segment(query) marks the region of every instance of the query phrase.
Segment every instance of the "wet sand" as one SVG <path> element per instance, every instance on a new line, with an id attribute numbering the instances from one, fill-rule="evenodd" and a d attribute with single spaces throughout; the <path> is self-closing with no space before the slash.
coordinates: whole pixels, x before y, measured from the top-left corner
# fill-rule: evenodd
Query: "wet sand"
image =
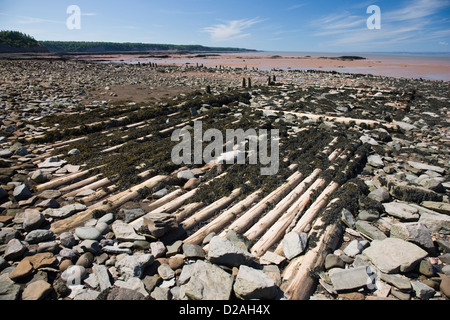
<path id="1" fill-rule="evenodd" d="M 153 54 L 131 55 L 126 54 L 114 55 L 104 55 L 76 56 L 77 59 L 119 63 L 152 63 L 181 66 L 202 65 L 206 67 L 219 67 L 246 68 L 250 69 L 255 68 L 262 70 L 280 69 L 287 70 L 313 70 L 334 71 L 346 73 L 352 73 L 369 74 L 399 78 L 422 78 L 428 80 L 439 80 L 450 81 L 450 59 L 427 59 L 422 56 L 412 57 L 408 59 L 396 58 L 375 58 L 371 57 L 364 60 L 342 60 L 331 57 L 314 57 L 267 53 L 249 53 L 225 54 L 206 54 L 202 56 L 195 54 L 178 54 L 162 55 L 160 58 Z"/>

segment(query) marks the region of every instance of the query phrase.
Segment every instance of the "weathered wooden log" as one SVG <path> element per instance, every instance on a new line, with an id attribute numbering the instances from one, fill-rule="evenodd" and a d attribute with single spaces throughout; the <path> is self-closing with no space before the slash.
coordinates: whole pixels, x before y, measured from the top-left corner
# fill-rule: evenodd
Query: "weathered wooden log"
<path id="1" fill-rule="evenodd" d="M 272 192 L 258 203 L 241 216 L 219 235 L 224 237 L 229 230 L 233 230 L 239 233 L 244 233 L 261 215 L 268 207 L 277 203 L 284 197 L 302 181 L 302 173 L 296 172 L 290 176 L 285 183 Z"/>
<path id="2" fill-rule="evenodd" d="M 70 192 L 64 195 L 64 197 L 73 197 L 80 193 L 80 192 L 91 189 L 91 190 L 95 190 L 102 187 L 107 185 L 111 183 L 111 181 L 107 178 L 103 178 L 103 179 L 96 181 L 91 184 L 85 186 Z"/>
<path id="3" fill-rule="evenodd" d="M 258 199 L 261 193 L 261 190 L 259 190 L 246 197 L 246 198 L 222 213 L 215 219 L 211 222 L 183 241 L 186 243 L 200 244 L 206 236 L 212 232 L 217 232 L 221 230 L 235 218 L 239 214 L 245 210 L 254 202 Z"/>
<path id="4" fill-rule="evenodd" d="M 86 171 L 81 171 L 73 173 L 57 178 L 53 179 L 50 181 L 36 186 L 36 190 L 39 192 L 50 189 L 54 189 L 71 181 L 84 177 L 89 174 L 92 170 L 84 170 Z"/>
<path id="5" fill-rule="evenodd" d="M 175 214 L 176 219 L 178 223 L 180 223 L 193 214 L 201 209 L 206 206 L 203 202 L 195 202 L 186 205 L 179 209 Z"/>
<path id="6" fill-rule="evenodd" d="M 178 197 L 164 205 L 158 208 L 157 208 L 147 214 L 156 213 L 160 213 L 162 212 L 167 213 L 171 213 L 175 211 L 181 207 L 186 201 L 192 197 L 197 193 L 199 188 L 196 188 Z M 129 223 L 131 225 L 136 229 L 142 226 L 144 217 L 141 217 Z M 216 177 L 205 183 L 205 185 L 207 185 L 216 179 L 220 179 L 221 178 L 227 174 L 227 172 L 224 173 Z"/>
<path id="7" fill-rule="evenodd" d="M 68 192 L 74 190 L 80 190 L 85 186 L 91 184 L 95 182 L 99 179 L 101 175 L 99 174 L 91 177 L 89 177 L 76 183 L 74 183 L 59 189 L 62 193 Z"/>
<path id="8" fill-rule="evenodd" d="M 277 221 L 258 241 L 251 249 L 251 253 L 258 257 L 262 256 L 268 249 L 282 239 L 285 234 L 286 229 L 288 228 L 292 221 L 298 214 L 299 212 L 303 212 L 305 208 L 309 202 L 312 194 L 324 186 L 326 182 L 323 178 L 318 178 L 308 189 Z"/>
<path id="9" fill-rule="evenodd" d="M 233 190 L 231 194 L 218 200 L 196 213 L 192 216 L 181 223 L 184 230 L 188 230 L 191 229 L 200 223 L 212 217 L 219 211 L 225 208 L 233 202 L 241 193 L 241 188 L 236 188 L 238 189 Z"/>
<path id="10" fill-rule="evenodd" d="M 379 127 L 382 125 L 390 129 L 394 130 L 398 130 L 398 125 L 391 123 L 384 123 L 379 121 L 364 119 L 359 119 L 344 117 L 340 117 L 324 115 L 319 115 L 307 113 L 303 113 L 287 111 L 283 111 L 284 113 L 291 114 L 295 115 L 300 118 L 305 117 L 309 119 L 317 120 L 321 119 L 325 121 L 335 121 L 339 123 L 343 123 L 349 125 L 353 123 L 359 126 L 361 125 L 365 125 L 370 128 L 374 128 Z M 269 111 L 280 112 L 276 110 L 258 109 L 256 110 Z"/>
<path id="11" fill-rule="evenodd" d="M 288 297 L 289 300 L 308 300 L 315 290 L 317 280 L 313 273 L 315 271 L 322 268 L 325 261 L 326 256 L 336 248 L 342 236 L 342 228 L 340 219 L 336 219 L 331 223 L 327 223 L 322 219 L 317 219 L 312 230 L 318 230 L 317 240 L 314 247 L 310 247 L 306 254 L 298 259 L 292 260 L 283 273 L 282 277 L 283 281 L 281 288 Z M 324 213 L 325 216 L 328 210 L 331 210 L 332 204 L 339 199 L 334 199 L 328 206 Z"/>
<path id="12" fill-rule="evenodd" d="M 82 225 L 88 220 L 92 217 L 92 213 L 96 210 L 108 212 L 135 198 L 139 197 L 139 190 L 140 190 L 146 187 L 151 189 L 159 183 L 168 180 L 169 176 L 162 175 L 158 175 L 142 183 L 124 191 L 110 197 L 106 201 L 106 203 L 102 202 L 102 205 L 98 206 L 94 208 L 89 207 L 88 210 L 78 213 L 66 219 L 61 220 L 53 223 L 51 229 L 54 233 L 58 234 L 72 229 Z"/>
<path id="13" fill-rule="evenodd" d="M 117 186 L 116 185 L 112 185 L 105 188 L 103 188 L 88 196 L 81 198 L 79 201 L 85 204 L 86 204 L 98 201 L 102 199 L 112 193 L 116 190 L 117 190 Z"/>
<path id="14" fill-rule="evenodd" d="M 244 234 L 249 240 L 253 240 L 259 237 L 283 215 L 292 205 L 309 187 L 317 178 L 322 171 L 323 170 L 317 169 L 313 171 L 313 173 L 304 180 L 282 200 L 278 203 L 276 207 L 270 211 L 262 218 L 256 223 Z"/>
<path id="15" fill-rule="evenodd" d="M 149 204 L 147 208 L 148 211 L 152 211 L 155 210 L 160 207 L 175 199 L 183 194 L 183 190 L 182 189 L 178 189 L 174 191 L 155 201 Z"/>

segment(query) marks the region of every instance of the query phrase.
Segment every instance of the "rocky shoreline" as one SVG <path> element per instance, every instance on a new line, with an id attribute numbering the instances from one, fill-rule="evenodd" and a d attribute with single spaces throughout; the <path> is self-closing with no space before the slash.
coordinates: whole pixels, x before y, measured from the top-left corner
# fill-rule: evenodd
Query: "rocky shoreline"
<path id="1" fill-rule="evenodd" d="M 281 299 L 394 300 L 449 300 L 450 287 L 449 118 L 449 83 L 440 81 L 425 81 L 313 71 L 263 71 L 247 68 L 105 64 L 76 61 L 0 61 L 3 79 L 0 85 L 1 133 L 0 168 L 0 300 L 277 300 Z M 176 127 L 193 130 L 193 121 L 203 121 L 204 128 L 275 128 L 281 130 L 280 170 L 277 176 L 268 178 L 259 177 L 259 167 L 231 165 L 174 166 L 170 159 L 170 135 Z M 126 96 L 127 89 L 135 91 L 135 99 Z"/>

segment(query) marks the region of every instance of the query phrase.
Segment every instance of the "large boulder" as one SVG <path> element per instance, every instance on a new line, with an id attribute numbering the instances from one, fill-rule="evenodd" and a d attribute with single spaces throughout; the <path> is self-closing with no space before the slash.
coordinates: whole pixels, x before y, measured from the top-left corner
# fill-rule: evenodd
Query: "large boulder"
<path id="1" fill-rule="evenodd" d="M 144 224 L 148 229 L 151 234 L 157 238 L 160 238 L 166 234 L 178 228 L 178 224 L 176 220 L 175 216 L 167 213 L 155 213 L 151 212 L 144 216 Z"/>
<path id="2" fill-rule="evenodd" d="M 121 274 L 124 278 L 135 277 L 139 278 L 142 276 L 144 268 L 149 265 L 153 263 L 155 257 L 151 254 L 134 254 L 136 255 L 131 255 L 124 258 L 115 264 L 117 269 Z"/>

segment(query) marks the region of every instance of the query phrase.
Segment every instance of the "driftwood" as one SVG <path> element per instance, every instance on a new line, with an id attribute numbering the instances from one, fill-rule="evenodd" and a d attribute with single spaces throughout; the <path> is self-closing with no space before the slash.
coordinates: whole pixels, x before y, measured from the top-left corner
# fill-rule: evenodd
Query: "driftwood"
<path id="1" fill-rule="evenodd" d="M 321 230 L 319 234 L 314 248 L 310 248 L 305 255 L 291 261 L 283 273 L 283 281 L 281 288 L 288 297 L 289 300 L 308 300 L 314 291 L 318 280 L 314 277 L 313 272 L 322 267 L 324 263 L 326 256 L 336 248 L 342 236 L 342 228 L 340 220 L 338 219 L 332 223 L 325 226 L 325 222 L 321 219 L 317 219 L 313 226 L 313 230 Z M 340 199 L 334 199 L 328 206 L 323 214 L 326 215 L 327 211 L 331 209 L 331 205 Z"/>
<path id="2" fill-rule="evenodd" d="M 92 213 L 96 210 L 104 211 L 107 212 L 116 208 L 129 201 L 138 197 L 139 195 L 139 190 L 140 190 L 146 187 L 151 189 L 159 183 L 169 179 L 169 177 L 162 175 L 158 175 L 142 183 L 113 196 L 109 197 L 106 202 L 94 207 L 89 207 L 86 211 L 78 213 L 75 215 L 63 220 L 57 221 L 53 223 L 51 229 L 54 233 L 58 234 L 72 229 L 77 227 L 81 225 L 91 218 L 92 218 Z"/>
<path id="3" fill-rule="evenodd" d="M 113 192 L 117 189 L 117 186 L 116 185 L 112 185 L 105 188 L 106 189 L 103 188 L 88 196 L 81 198 L 79 201 L 85 204 L 94 202 L 104 198 L 105 197 Z"/>
<path id="4" fill-rule="evenodd" d="M 201 210 L 206 205 L 202 202 L 194 202 L 196 203 L 191 203 L 186 205 L 181 208 L 175 213 L 176 221 L 179 223 L 183 221 L 199 210 Z"/>
<path id="5" fill-rule="evenodd" d="M 239 233 L 244 233 L 261 215 L 269 206 L 279 202 L 281 198 L 285 196 L 301 182 L 302 178 L 302 173 L 296 172 L 288 178 L 287 182 L 272 192 L 258 203 L 241 216 L 235 221 L 226 229 L 219 235 L 224 237 L 229 230 L 233 230 Z"/>
<path id="6" fill-rule="evenodd" d="M 256 223 L 244 234 L 249 240 L 253 240 L 259 237 L 283 215 L 292 205 L 307 189 L 317 178 L 322 171 L 320 169 L 316 169 L 313 173 L 304 180 L 282 200 L 278 203 L 276 207 L 270 211 L 262 218 Z"/>
<path id="7" fill-rule="evenodd" d="M 307 113 L 303 113 L 286 111 L 282 111 L 287 114 L 291 114 L 295 115 L 300 118 L 304 117 L 315 120 L 334 121 L 339 123 L 343 123 L 349 125 L 353 123 L 359 126 L 363 124 L 370 128 L 374 128 L 382 126 L 382 125 L 390 129 L 394 130 L 398 130 L 398 125 L 391 123 L 384 123 L 379 121 L 363 119 L 359 119 L 344 117 L 339 117 L 323 115 L 319 115 Z M 280 111 L 274 110 L 260 109 L 256 110 L 267 111 L 280 112 Z"/>
<path id="8" fill-rule="evenodd" d="M 241 188 L 236 188 L 238 189 L 233 190 L 231 194 L 216 201 L 211 204 L 193 215 L 189 218 L 182 222 L 181 225 L 185 231 L 191 229 L 200 223 L 210 218 L 219 211 L 223 209 L 232 203 L 241 193 Z"/>
<path id="9" fill-rule="evenodd" d="M 303 212 L 305 208 L 308 204 L 313 193 L 324 186 L 326 180 L 320 178 L 315 181 L 301 197 L 280 217 L 277 221 L 258 241 L 251 249 L 251 253 L 258 257 L 262 256 L 268 249 L 280 240 L 281 240 L 284 235 L 286 230 L 299 212 Z"/>
<path id="10" fill-rule="evenodd" d="M 229 209 L 228 209 L 222 213 L 215 219 L 211 222 L 183 241 L 186 243 L 200 244 L 206 236 L 212 232 L 217 232 L 221 230 L 235 218 L 239 214 L 243 211 L 247 209 L 250 205 L 258 199 L 261 193 L 261 190 L 258 190 L 247 197 Z"/>
<path id="11" fill-rule="evenodd" d="M 92 170 L 84 170 L 86 171 L 81 171 L 73 173 L 57 178 L 53 179 L 50 181 L 36 186 L 36 189 L 38 192 L 50 189 L 54 189 L 60 186 L 77 179 L 82 178 L 89 174 Z"/>

